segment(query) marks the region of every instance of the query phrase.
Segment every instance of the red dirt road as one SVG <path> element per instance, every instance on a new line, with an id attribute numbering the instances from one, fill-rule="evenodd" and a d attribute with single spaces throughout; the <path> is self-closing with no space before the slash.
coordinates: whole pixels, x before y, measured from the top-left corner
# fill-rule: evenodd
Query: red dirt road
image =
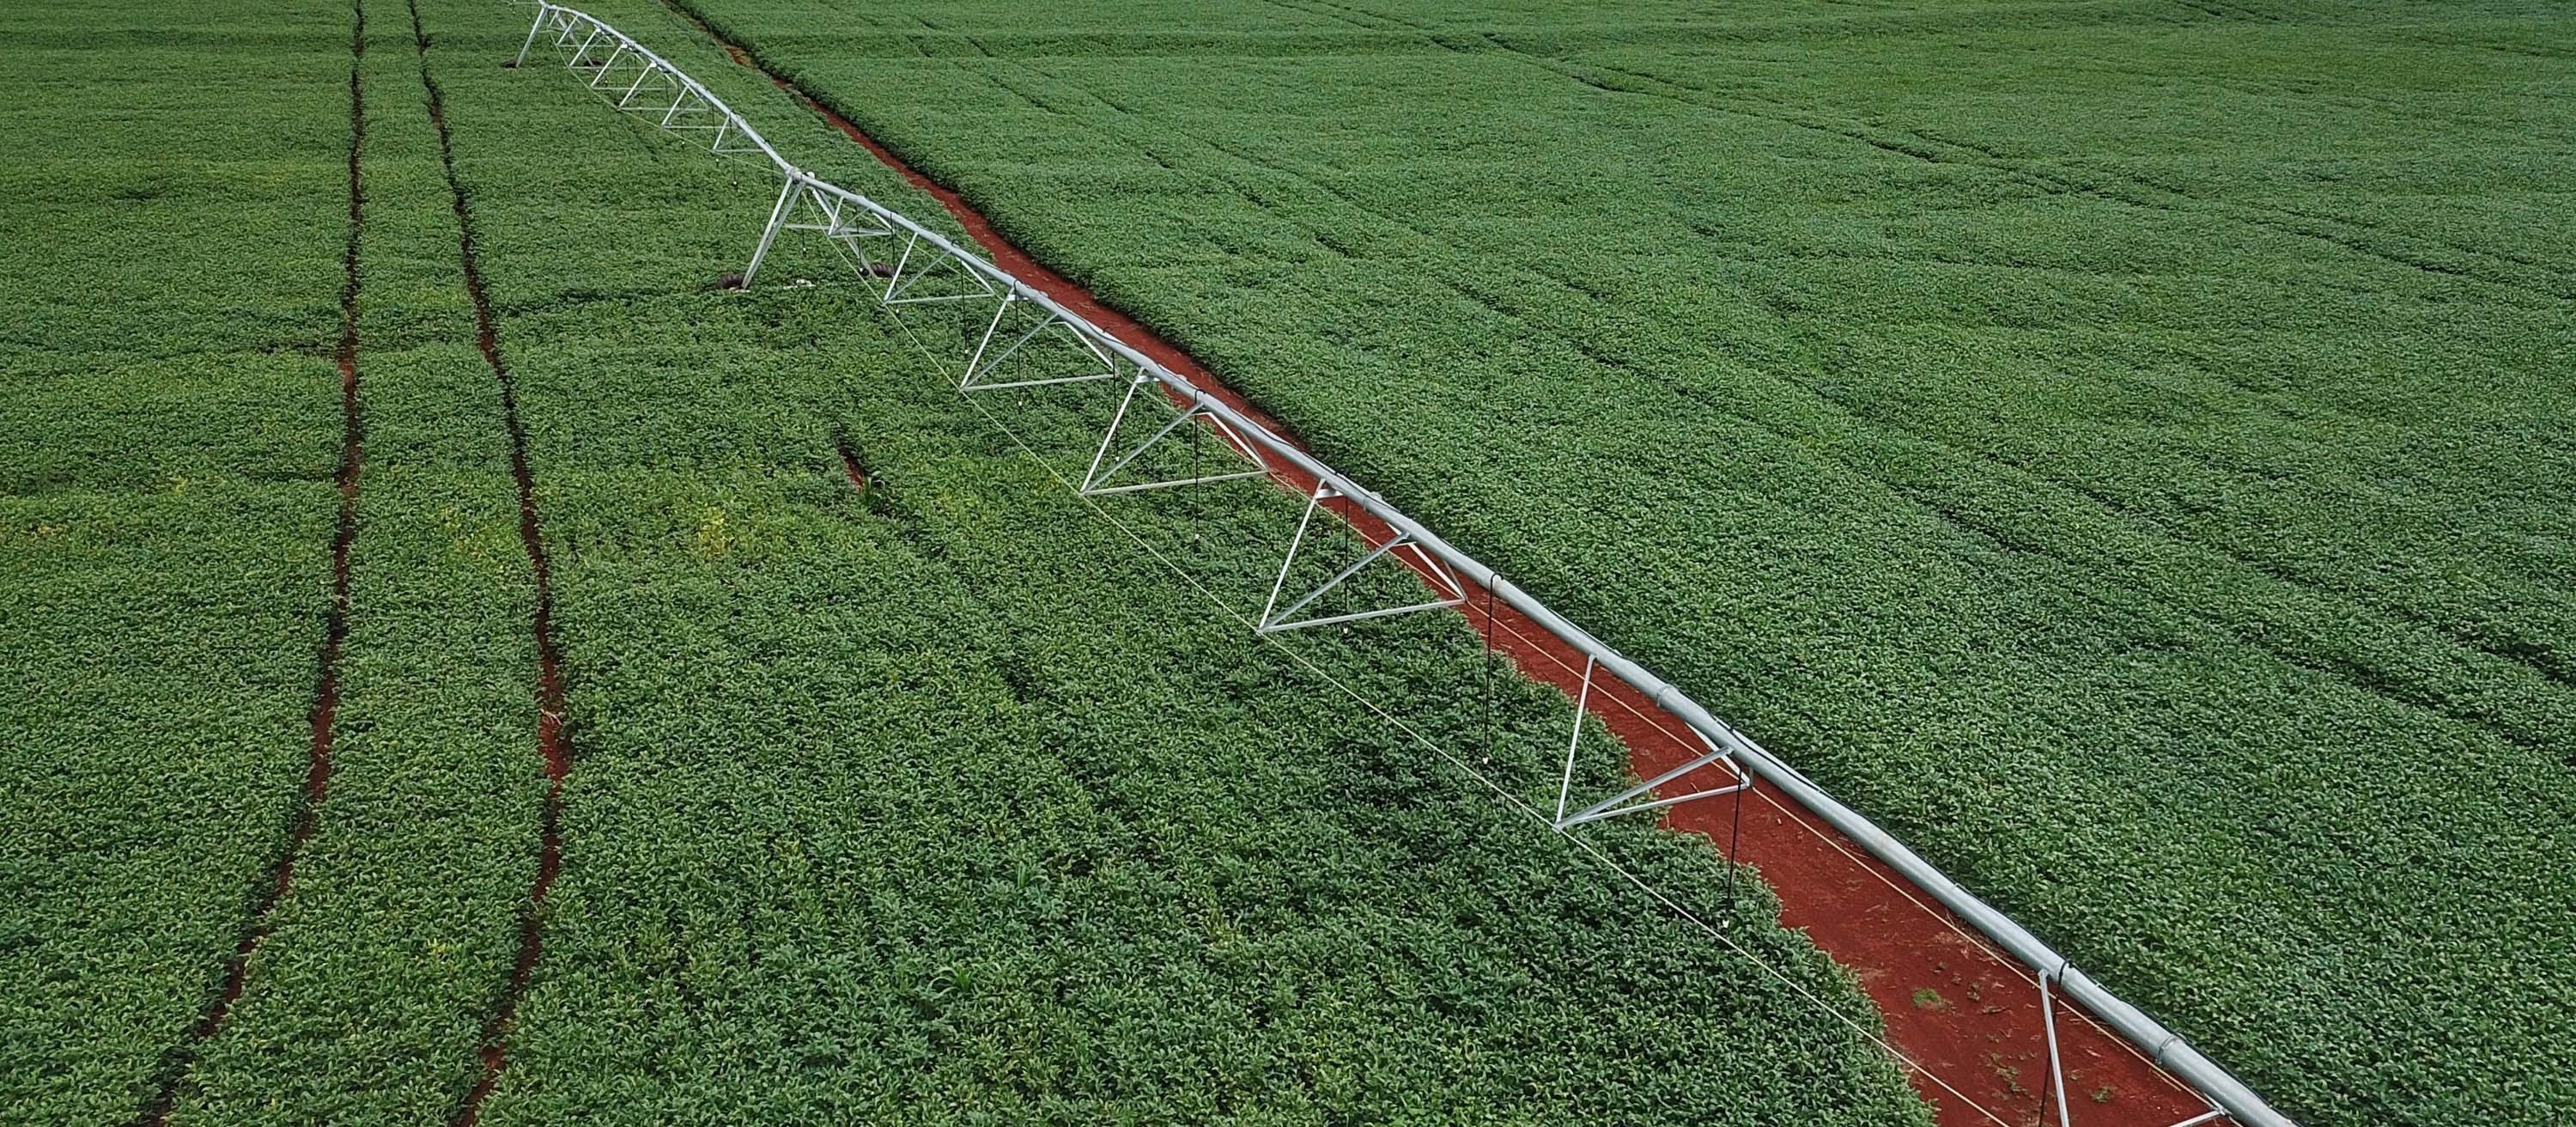
<path id="1" fill-rule="evenodd" d="M 1888 1041 L 1909 1065 L 1908 1076 L 1944 1126 L 2054 1124 L 2061 1114 L 2050 1087 L 2036 978 L 1966 929 L 1955 917 L 1785 796 L 1757 787 L 1743 803 L 1738 859 L 1756 865 L 1783 902 L 1782 923 L 1805 930 L 1814 943 L 1853 973 L 1884 1014 Z M 759 71 L 948 209 L 996 265 L 1284 437 L 1295 433 L 1250 403 L 1183 352 L 1015 247 L 956 192 L 925 177 L 847 120 L 675 6 L 742 65 Z M 2065 1069 L 2066 1117 L 2078 1127 L 2162 1127 L 2211 1110 L 2202 1099 L 2078 1009 L 2060 1001 L 2058 1028 Z M 1593 681 L 1589 707 L 1629 748 L 1639 777 L 1652 777 L 1698 754 L 1698 744 L 1678 718 L 1655 707 L 1639 692 L 1605 674 Z M 1582 685 L 1583 659 L 1524 616 L 1500 605 L 1489 622 L 1481 599 L 1460 608 L 1495 651 L 1510 657 L 1524 674 L 1576 696 Z M 1729 796 L 1668 808 L 1666 826 L 1708 836 L 1722 852 L 1735 828 L 1736 800 Z M 1325 502 L 1372 545 L 1384 543 L 1393 530 L 1342 502 Z M 1282 487 L 1310 496 L 1316 482 L 1301 472 L 1281 468 L 1272 475 Z M 1710 768 L 1669 786 L 1708 786 L 1720 780 Z"/>

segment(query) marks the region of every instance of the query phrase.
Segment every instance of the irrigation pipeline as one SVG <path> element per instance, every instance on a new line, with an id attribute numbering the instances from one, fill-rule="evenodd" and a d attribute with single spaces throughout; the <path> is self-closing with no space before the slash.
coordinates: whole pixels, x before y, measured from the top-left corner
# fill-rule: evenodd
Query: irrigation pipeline
<path id="1" fill-rule="evenodd" d="M 959 246 L 939 232 L 851 190 L 831 184 L 785 159 L 751 125 L 693 78 L 623 33 L 582 11 L 540 1 L 520 58 L 551 25 L 584 55 L 596 45 L 612 59 L 632 54 L 721 118 L 712 152 L 767 157 L 785 182 L 760 248 L 764 251 L 798 192 L 813 192 L 870 215 L 920 248 L 926 247 L 980 278 L 998 296 L 1029 304 L 1067 325 L 1089 344 L 1132 365 L 1175 402 L 1221 423 L 1279 465 L 1342 495 L 1348 510 L 1408 540 L 1487 598 L 1498 600 L 1619 680 L 1857 844 L 2024 965 L 2059 996 L 2092 1012 L 2112 1030 L 2248 1127 L 2296 1127 L 2295 1123 L 2182 1038 L 2095 980 L 2024 927 L 1967 890 L 1872 821 L 1845 805 L 1753 739 L 1718 719 L 1680 689 L 1602 641 L 1370 490 L 1278 434 L 1269 425 L 1162 364 L 1028 282 Z M 757 251 L 745 285 L 758 267 Z"/>

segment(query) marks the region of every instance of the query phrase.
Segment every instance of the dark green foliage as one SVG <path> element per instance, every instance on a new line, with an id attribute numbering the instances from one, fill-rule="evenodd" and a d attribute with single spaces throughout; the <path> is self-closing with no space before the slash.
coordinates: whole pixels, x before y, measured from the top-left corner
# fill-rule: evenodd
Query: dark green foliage
<path id="1" fill-rule="evenodd" d="M 541 796 L 531 573 L 517 533 L 499 384 L 479 355 L 423 72 L 439 81 L 518 399 L 554 578 L 576 758 L 564 811 L 565 871 L 541 915 L 545 945 L 485 1122 L 1006 1120 L 1921 1122 L 1925 1111 L 1867 1037 L 1876 1015 L 1749 880 L 1730 887 L 1707 848 L 1639 824 L 1600 826 L 1583 840 L 1680 894 L 1731 946 L 1684 922 L 1207 604 L 1026 461 L 810 246 L 784 249 L 774 271 L 826 284 L 720 295 L 704 284 L 739 265 L 772 189 L 755 167 L 721 164 L 619 119 L 560 72 L 504 70 L 519 9 L 461 0 L 425 5 L 426 67 L 405 5 L 373 0 L 157 35 L 243 57 L 176 55 L 304 98 L 274 131 L 130 129 L 135 159 L 181 188 L 263 160 L 278 181 L 105 242 L 140 292 L 108 301 L 38 293 L 64 264 L 12 242 L 12 278 L 46 322 L 5 355 L 14 395 L 0 428 L 12 616 L 2 659 L 33 687 L 10 720 L 6 932 L 9 1107 L 32 1122 L 122 1123 L 175 1068 L 174 1123 L 444 1122 L 464 1098 L 529 905 Z M 178 1056 L 280 850 L 299 786 L 329 568 L 338 389 L 329 358 L 345 231 L 351 19 L 363 13 L 364 183 L 358 361 L 366 440 L 331 789 L 220 1033 Z M 1566 703 L 1506 677 L 1488 712 L 1476 646 L 1447 617 L 1294 640 L 1300 654 L 1464 754 L 1499 738 L 1486 772 L 1525 800 L 1545 794 Z M 1297 505 L 1258 482 L 1124 503 L 1115 511 L 1242 611 L 1265 585 Z M 1096 389 L 996 405 L 1059 467 L 1075 464 L 1104 406 Z M 928 211 L 763 86 L 704 68 L 854 183 Z M 90 24 L 64 17 L 30 31 L 63 69 L 111 68 Z M 62 200 L 82 193 L 82 137 L 63 136 L 63 160 L 12 173 Z M 140 118 L 161 87 L 108 85 L 86 105 Z M 11 210 L 70 231 L 95 220 L 97 201 Z M 865 500 L 846 485 L 836 443 L 862 452 L 877 481 Z M 1596 740 L 1587 785 L 1624 778 L 1619 749 Z M 1221 455 L 1206 441 L 1171 448 L 1161 469 Z M 665 25 L 673 54 L 714 52 Z"/>
<path id="2" fill-rule="evenodd" d="M 284 841 L 302 778 L 330 572 L 337 377 L 330 360 L 345 222 L 347 32 L 344 10 L 220 4 L 197 8 L 182 35 L 152 6 L 111 4 L 59 10 L 20 5 L 0 16 L 11 59 L 0 79 L 0 124 L 13 153 L 0 167 L 6 269 L 0 269 L 0 490 L 0 728 L 0 1105 L 9 1123 L 111 1123 L 132 1117 L 162 1065 L 211 999 Z"/>
<path id="3" fill-rule="evenodd" d="M 2305 1118 L 2320 1123 L 2559 1121 L 2576 1105 L 2576 1058 L 2558 1032 L 2576 1011 L 2575 779 L 2570 384 L 2569 66 L 2564 13 L 2534 5 L 2261 4 L 1525 5 L 824 4 L 810 0 L 690 0 L 690 7 L 986 211 L 1004 233 L 1198 354 L 1345 467 L 1751 731 Z"/>
<path id="4" fill-rule="evenodd" d="M 1723 905 L 1721 870 L 1702 844 L 1623 824 L 1587 838 L 1673 887 L 1798 983 L 1793 988 L 1664 910 L 1210 607 L 1031 464 L 808 246 L 786 245 L 757 294 L 693 292 L 675 282 L 736 267 L 767 201 L 759 176 L 703 162 L 661 138 L 633 151 L 566 77 L 446 65 L 500 45 L 458 32 L 435 52 L 467 185 L 491 231 L 483 259 L 501 305 L 545 503 L 580 756 L 566 803 L 566 872 L 547 910 L 547 952 L 486 1121 L 750 1119 L 1387 1121 L 1905 1120 L 1922 1112 L 1878 1054 L 1800 992 L 1813 992 L 1869 1027 L 1876 1020 L 1815 953 L 1775 927 L 1758 887 Z M 1446 745 L 1473 752 L 1485 738 L 1476 646 L 1449 619 L 1425 618 L 1293 643 Z M 1248 612 L 1295 523 L 1297 502 L 1250 482 L 1117 505 L 1114 512 Z M 1566 704 L 1552 692 L 1506 684 L 1495 775 L 1524 796 L 1542 794 Z M 1077 468 L 1110 392 L 1095 386 L 987 400 L 1057 466 Z M 634 222 L 633 242 L 582 237 L 626 230 L 615 217 L 553 226 L 527 218 L 565 198 L 632 200 L 661 193 L 680 203 Z M 874 496 L 851 492 L 834 443 L 863 449 Z M 704 77 L 748 106 L 775 99 L 714 63 Z M 910 330 L 953 351 L 957 324 L 938 313 L 908 318 Z M 1600 742 L 1585 771 L 1595 787 L 1624 775 L 1616 749 Z M 926 205 L 879 179 L 865 188 Z"/>
<path id="5" fill-rule="evenodd" d="M 543 776 L 538 751 L 533 589 L 519 537 L 499 386 L 474 348 L 475 324 L 464 287 L 457 229 L 406 7 L 370 0 L 361 75 L 367 120 L 360 364 L 367 436 L 359 534 L 353 545 L 351 632 L 342 664 L 337 767 L 326 811 L 226 1028 L 205 1047 L 173 1123 L 445 1123 L 478 1067 L 473 1050 L 518 949 L 518 916 L 533 874 Z"/>

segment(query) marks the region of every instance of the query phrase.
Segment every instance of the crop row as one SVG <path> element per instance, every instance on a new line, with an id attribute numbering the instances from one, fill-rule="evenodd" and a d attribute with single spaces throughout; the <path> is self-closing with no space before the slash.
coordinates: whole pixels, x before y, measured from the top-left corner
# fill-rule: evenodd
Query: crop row
<path id="1" fill-rule="evenodd" d="M 2147 5 L 1880 12 L 1525 5 L 1506 14 L 1312 1 L 1211 13 L 1146 2 L 1078 12 L 939 3 L 846 10 L 806 0 L 690 0 L 687 7 L 981 208 L 1006 235 L 1191 351 L 1339 464 L 1754 733 L 2309 1121 L 2548 1120 L 2576 1103 L 2569 1049 L 2543 1032 L 2576 995 L 2576 913 L 2555 877 L 2576 845 L 2568 807 L 2576 592 L 2570 592 L 2564 237 L 2533 229 L 2566 165 L 2555 131 L 2558 16 L 2468 10 L 2436 26 L 2364 4 L 2343 21 L 2226 22 Z"/>
<path id="2" fill-rule="evenodd" d="M 8 234 L 0 296 L 11 310 L 0 365 L 0 674 L 12 687 L 0 712 L 0 1105 L 22 1122 L 115 1122 L 130 1119 L 212 1001 L 284 851 L 308 764 L 309 723 L 329 595 L 339 424 L 333 360 L 345 233 L 349 44 L 346 8 L 207 5 L 184 35 L 156 31 L 166 14 L 145 5 L 105 4 L 79 10 L 18 7 L 0 15 L 13 60 L 0 85 L 0 113 L 15 152 L 0 174 Z"/>
<path id="3" fill-rule="evenodd" d="M 609 112 L 562 75 L 501 69 L 522 31 L 480 1 L 364 2 L 218 20 L 172 50 L 188 76 L 254 75 L 261 90 L 130 156 L 138 178 L 239 176 L 275 199 L 177 202 L 107 247 L 189 326 L 166 337 L 57 299 L 41 341 L 11 342 L 12 377 L 41 390 L 8 408 L 10 582 L 33 612 L 0 653 L 31 682 L 62 687 L 13 707 L 8 849 L 10 981 L 8 1098 L 48 1122 L 124 1122 L 170 1074 L 174 1123 L 442 1121 L 463 1109 L 529 913 L 543 802 L 532 575 L 519 536 L 501 388 L 475 348 L 456 209 L 425 96 L 436 79 L 517 395 L 554 586 L 576 760 L 562 808 L 563 877 L 535 917 L 543 943 L 480 1121 L 1143 1118 L 1921 1122 L 1925 1111 L 1869 1036 L 1876 1020 L 1857 990 L 1700 846 L 1634 822 L 1586 834 L 1595 849 L 1675 889 L 1723 938 L 1677 918 L 1307 669 L 1309 662 L 1373 698 L 1525 800 L 1548 795 L 1567 703 L 1506 675 L 1487 690 L 1475 641 L 1439 618 L 1263 646 L 1063 491 L 934 373 L 905 337 L 957 332 L 937 317 L 891 326 L 848 284 L 719 293 L 770 194 L 758 170 L 715 162 Z M 330 786 L 220 1029 L 189 1040 L 295 807 L 328 586 L 338 385 L 331 363 L 352 94 L 365 121 L 357 365 L 365 442 Z M 1295 522 L 1296 504 L 1251 481 L 1117 510 L 1204 584 L 1256 596 Z M 1057 465 L 1077 459 L 1106 406 L 1097 387 L 992 404 Z M 105 116 L 163 99 L 162 74 L 123 84 L 79 22 L 61 29 L 60 71 L 96 68 L 84 95 Z M 1598 789 L 1626 778 L 1623 754 L 1596 738 L 1581 781 Z M 847 270 L 804 246 L 780 258 L 780 279 Z M 71 159 L 21 174 L 34 187 L 79 182 Z M 1222 457 L 1203 439 L 1164 458 Z"/>
<path id="4" fill-rule="evenodd" d="M 477 1041 L 516 953 L 518 913 L 533 873 L 543 777 L 537 751 L 536 657 L 529 627 L 534 591 L 518 538 L 500 390 L 473 348 L 475 327 L 460 268 L 459 239 L 406 7 L 378 0 L 364 4 L 363 98 L 367 118 L 360 358 L 368 458 L 352 564 L 353 606 L 344 663 L 337 772 L 321 825 L 227 1029 L 209 1043 L 172 1118 L 174 1123 L 270 1122 L 413 1123 L 445 1121 L 475 1074 Z"/>

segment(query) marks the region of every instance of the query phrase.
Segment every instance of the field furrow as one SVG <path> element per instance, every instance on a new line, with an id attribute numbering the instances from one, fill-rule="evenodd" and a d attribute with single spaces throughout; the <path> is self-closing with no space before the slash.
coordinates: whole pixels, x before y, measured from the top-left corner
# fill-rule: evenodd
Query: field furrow
<path id="1" fill-rule="evenodd" d="M 219 5 L 183 34 L 154 33 L 156 14 L 138 5 L 0 16 L 17 54 L 2 115 L 21 154 L 6 171 L 13 262 L 4 284 L 13 315 L 0 358 L 0 662 L 16 690 L 0 710 L 0 975 L 10 1001 L 0 1009 L 0 1103 L 26 1122 L 124 1122 L 155 1117 L 201 1041 L 224 1022 L 249 954 L 267 935 L 330 776 L 332 687 L 341 614 L 336 565 L 353 525 L 357 425 L 354 374 L 345 364 L 354 288 L 345 254 L 358 237 L 348 7 L 311 4 L 257 12 Z"/>
<path id="2" fill-rule="evenodd" d="M 2511 1015 L 2576 1006 L 2568 898 L 2541 892 L 2576 844 L 2558 795 L 2570 784 L 2568 475 L 2565 295 L 2575 275 L 2560 224 L 2496 222 L 2561 204 L 2565 123 L 2547 60 L 2467 44 L 2545 40 L 2549 17 L 2500 4 L 2450 14 L 2451 40 L 2369 3 L 2221 18 L 2155 4 L 1895 6 L 1863 13 L 1626 3 L 1606 9 L 1138 4 L 1072 14 L 942 2 L 848 12 L 801 0 L 690 0 L 685 7 L 982 211 L 1005 236 L 1199 358 L 1339 464 L 1751 731 L 2310 1120 L 2539 1119 L 2568 1101 L 2563 1054 Z"/>
<path id="3" fill-rule="evenodd" d="M 480 1067 L 485 1027 L 515 967 L 548 783 L 538 744 L 540 661 L 530 626 L 536 601 L 531 566 L 517 535 L 519 516 L 501 389 L 476 349 L 477 326 L 459 255 L 459 229 L 406 8 L 374 0 L 364 4 L 367 226 L 358 269 L 364 281 L 359 360 L 366 372 L 367 499 L 352 554 L 350 630 L 344 648 L 333 793 L 226 1029 L 208 1042 L 169 1119 L 172 1124 L 272 1123 L 411 1124 L 445 1122 L 465 1098 Z"/>
<path id="4" fill-rule="evenodd" d="M 334 482 L 340 497 L 331 544 L 331 602 L 326 612 L 316 688 L 309 714 L 310 740 L 301 800 L 292 813 L 284 846 L 255 904 L 219 990 L 181 1044 L 168 1053 L 137 1122 L 156 1127 L 166 1123 L 203 1042 L 219 1033 L 246 985 L 250 960 L 273 927 L 272 914 L 292 884 L 296 863 L 316 829 L 332 778 L 339 695 L 340 660 L 347 640 L 350 603 L 350 560 L 358 526 L 358 506 L 364 456 L 364 431 L 358 362 L 361 286 L 359 267 L 364 222 L 362 160 L 364 154 L 365 122 L 361 66 L 365 39 L 362 13 L 353 5 L 349 83 L 350 134 L 347 159 L 348 229 L 342 263 L 340 302 L 341 333 L 332 357 L 340 377 L 342 445 Z"/>

